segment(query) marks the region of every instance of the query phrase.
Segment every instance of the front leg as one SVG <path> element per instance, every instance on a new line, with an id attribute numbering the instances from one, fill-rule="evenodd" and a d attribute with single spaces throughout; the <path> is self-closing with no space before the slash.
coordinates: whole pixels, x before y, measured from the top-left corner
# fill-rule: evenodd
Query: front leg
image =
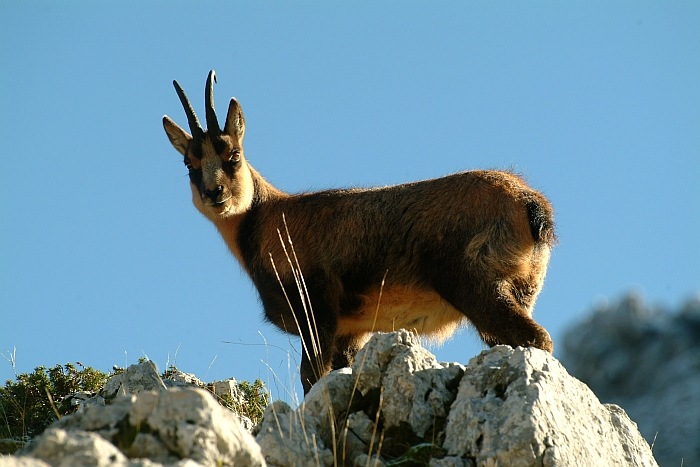
<path id="1" fill-rule="evenodd" d="M 299 336 L 302 340 L 300 374 L 305 395 L 313 384 L 331 371 L 335 346 L 335 340 L 338 323 L 338 306 L 333 306 L 328 298 L 340 295 L 329 290 L 330 279 L 310 273 L 306 278 L 304 291 L 300 291 L 296 281 L 288 280 L 281 285 L 275 276 L 270 276 L 266 282 L 259 279 L 256 284 L 261 296 L 267 319 L 286 332 Z"/>
<path id="2" fill-rule="evenodd" d="M 360 349 L 363 341 L 358 336 L 345 334 L 347 335 L 336 336 L 334 344 L 334 349 L 332 361 L 332 369 L 335 370 L 352 366 L 355 356 Z"/>
<path id="3" fill-rule="evenodd" d="M 297 316 L 300 328 L 302 341 L 302 359 L 300 367 L 300 373 L 304 394 L 308 393 L 313 384 L 331 371 L 335 347 L 334 342 L 337 323 L 334 316 L 330 313 L 326 314 L 315 308 L 313 318 L 309 316 L 310 327 L 305 316 Z"/>

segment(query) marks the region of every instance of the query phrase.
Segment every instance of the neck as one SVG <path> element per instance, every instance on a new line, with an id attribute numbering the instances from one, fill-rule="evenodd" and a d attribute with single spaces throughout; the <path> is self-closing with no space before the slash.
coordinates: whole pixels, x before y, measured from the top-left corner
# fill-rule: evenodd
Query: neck
<path id="1" fill-rule="evenodd" d="M 290 195 L 276 188 L 261 176 L 253 167 L 249 166 L 250 173 L 254 187 L 253 194 L 252 206 L 258 205 L 276 199 L 289 197 Z"/>

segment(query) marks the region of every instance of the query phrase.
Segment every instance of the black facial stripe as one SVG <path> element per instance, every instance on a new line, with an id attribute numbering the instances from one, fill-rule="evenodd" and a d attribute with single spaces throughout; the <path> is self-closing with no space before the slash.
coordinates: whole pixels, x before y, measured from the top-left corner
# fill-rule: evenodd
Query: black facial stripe
<path id="1" fill-rule="evenodd" d="M 212 143 L 214 149 L 217 154 L 221 154 L 228 149 L 228 146 L 225 141 L 221 138 L 213 138 Z"/>
<path id="2" fill-rule="evenodd" d="M 189 175 L 191 183 L 198 188 L 198 191 L 200 189 L 202 180 L 202 172 L 201 168 L 199 169 L 193 169 L 189 171 Z"/>
<path id="3" fill-rule="evenodd" d="M 193 139 L 190 144 L 186 153 L 186 158 L 191 157 L 196 159 L 201 160 L 203 156 L 202 149 L 201 141 L 195 140 Z"/>
<path id="4" fill-rule="evenodd" d="M 222 168 L 227 175 L 231 178 L 233 178 L 241 162 L 237 162 L 232 160 L 230 161 L 224 161 L 222 164 Z"/>

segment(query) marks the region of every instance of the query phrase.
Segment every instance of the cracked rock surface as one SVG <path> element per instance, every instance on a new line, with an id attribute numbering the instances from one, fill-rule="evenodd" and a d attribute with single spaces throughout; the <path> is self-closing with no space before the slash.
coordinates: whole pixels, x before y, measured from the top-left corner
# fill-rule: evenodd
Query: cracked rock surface
<path id="1" fill-rule="evenodd" d="M 314 386 L 298 409 L 293 410 L 286 404 L 277 402 L 265 413 L 257 438 L 269 466 L 364 465 L 375 465 L 488 467 L 631 466 L 657 466 L 649 447 L 625 412 L 617 406 L 602 404 L 588 387 L 568 374 L 561 364 L 550 354 L 539 350 L 497 346 L 472 359 L 466 368 L 458 364 L 437 362 L 412 333 L 402 331 L 376 334 L 356 357 L 354 367 L 333 372 Z"/>
<path id="2" fill-rule="evenodd" d="M 458 395 L 452 406 L 448 419 L 444 446 L 449 454 L 473 459 L 477 466 L 500 465 L 517 467 L 542 466 L 546 467 L 586 465 L 595 466 L 656 466 L 648 444 L 639 433 L 636 426 L 618 406 L 601 404 L 591 390 L 581 382 L 568 375 L 562 365 L 548 353 L 538 350 L 498 346 L 472 359 L 460 383 Z"/>

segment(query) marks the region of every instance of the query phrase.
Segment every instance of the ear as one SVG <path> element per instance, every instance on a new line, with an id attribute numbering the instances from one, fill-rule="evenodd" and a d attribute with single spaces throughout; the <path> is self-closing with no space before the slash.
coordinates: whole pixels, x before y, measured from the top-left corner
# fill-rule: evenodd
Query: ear
<path id="1" fill-rule="evenodd" d="M 223 133 L 236 139 L 240 143 L 242 142 L 245 131 L 245 122 L 242 110 L 240 105 L 236 99 L 232 98 L 229 105 L 226 122 L 224 128 Z"/>
<path id="2" fill-rule="evenodd" d="M 184 156 L 186 152 L 192 137 L 184 130 L 168 117 L 164 115 L 163 120 L 163 125 L 166 133 L 171 143 L 175 148 L 179 152 Z"/>

